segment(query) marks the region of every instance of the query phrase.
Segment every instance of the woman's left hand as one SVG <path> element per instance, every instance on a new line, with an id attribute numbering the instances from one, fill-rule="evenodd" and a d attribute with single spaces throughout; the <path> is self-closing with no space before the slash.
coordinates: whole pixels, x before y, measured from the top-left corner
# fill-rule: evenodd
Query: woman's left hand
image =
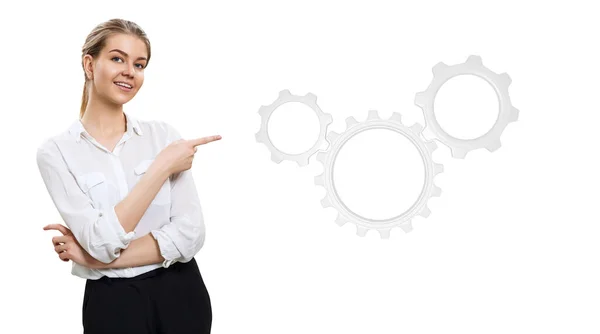
<path id="1" fill-rule="evenodd" d="M 64 226 L 59 224 L 49 224 L 42 229 L 47 230 L 58 230 L 64 235 L 60 236 L 56 236 L 51 239 L 54 246 L 54 250 L 58 254 L 60 259 L 66 262 L 70 260 L 87 268 L 100 268 L 103 264 L 91 256 L 83 249 L 75 238 L 71 230 Z"/>

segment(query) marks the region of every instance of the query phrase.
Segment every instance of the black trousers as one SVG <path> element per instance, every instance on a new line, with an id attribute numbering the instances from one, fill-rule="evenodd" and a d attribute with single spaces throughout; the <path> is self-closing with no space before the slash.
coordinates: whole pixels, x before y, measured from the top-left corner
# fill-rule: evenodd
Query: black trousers
<path id="1" fill-rule="evenodd" d="M 185 263 L 177 262 L 166 268 L 159 268 L 132 278 L 110 278 L 105 276 L 97 280 L 87 279 L 82 309 L 84 334 L 118 334 L 122 333 L 133 334 L 209 334 L 211 329 L 212 313 L 210 298 L 195 259 Z"/>

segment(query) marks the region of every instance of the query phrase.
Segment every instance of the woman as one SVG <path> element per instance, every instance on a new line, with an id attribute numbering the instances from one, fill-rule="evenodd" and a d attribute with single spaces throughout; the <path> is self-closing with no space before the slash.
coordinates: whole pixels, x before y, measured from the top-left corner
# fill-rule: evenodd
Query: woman
<path id="1" fill-rule="evenodd" d="M 205 235 L 203 216 L 193 177 L 190 169 L 197 146 L 221 139 L 219 135 L 184 141 L 176 129 L 163 121 L 140 121 L 123 111 L 123 105 L 132 99 L 143 85 L 144 71 L 150 59 L 150 43 L 144 31 L 135 23 L 119 19 L 113 19 L 99 25 L 89 34 L 81 52 L 85 79 L 80 117 L 67 130 L 46 140 L 37 150 L 37 163 L 48 192 L 68 228 L 59 224 L 47 225 L 44 230 L 59 230 L 63 235 L 51 238 L 61 261 L 73 261 L 72 274 L 86 279 L 82 313 L 84 333 L 178 333 L 210 333 L 212 318 L 210 298 L 194 257 L 203 246 Z"/>

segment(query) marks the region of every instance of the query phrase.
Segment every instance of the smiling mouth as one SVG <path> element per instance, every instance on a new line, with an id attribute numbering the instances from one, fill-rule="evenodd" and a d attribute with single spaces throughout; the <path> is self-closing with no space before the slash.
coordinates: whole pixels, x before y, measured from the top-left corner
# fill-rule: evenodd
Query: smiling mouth
<path id="1" fill-rule="evenodd" d="M 129 87 L 127 87 L 122 84 L 113 83 L 117 86 L 121 89 L 121 90 L 126 91 L 128 92 L 132 90 L 132 86 L 131 88 Z"/>

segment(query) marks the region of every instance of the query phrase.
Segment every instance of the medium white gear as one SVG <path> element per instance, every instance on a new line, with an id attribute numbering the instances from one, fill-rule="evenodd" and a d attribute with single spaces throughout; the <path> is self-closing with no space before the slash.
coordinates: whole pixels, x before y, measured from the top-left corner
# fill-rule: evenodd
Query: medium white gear
<path id="1" fill-rule="evenodd" d="M 341 135 L 331 130 L 326 137 L 330 144 L 327 150 L 317 153 L 317 160 L 323 164 L 323 174 L 314 177 L 315 184 L 325 187 L 326 195 L 321 201 L 323 207 L 334 207 L 338 212 L 336 222 L 340 227 L 349 221 L 357 225 L 357 235 L 364 237 L 370 228 L 378 231 L 382 239 L 388 239 L 392 228 L 398 226 L 407 233 L 412 230 L 412 218 L 417 215 L 428 217 L 430 213 L 427 203 L 430 197 L 434 196 L 439 197 L 442 190 L 434 184 L 433 178 L 443 171 L 443 165 L 435 163 L 432 158 L 432 153 L 438 147 L 434 141 L 426 141 L 421 137 L 423 126 L 417 123 L 409 127 L 404 126 L 401 121 L 401 114 L 395 113 L 387 120 L 382 120 L 376 110 L 369 110 L 367 119 L 359 124 L 353 117 L 346 118 L 346 130 Z M 425 181 L 420 196 L 411 207 L 400 215 L 385 220 L 376 220 L 363 217 L 350 210 L 340 199 L 333 182 L 333 169 L 337 155 L 344 144 L 354 136 L 369 129 L 385 129 L 395 131 L 406 137 L 419 150 L 425 169 Z"/>
<path id="2" fill-rule="evenodd" d="M 271 152 L 271 158 L 275 163 L 279 163 L 284 160 L 296 161 L 299 166 L 306 166 L 309 162 L 309 158 L 318 151 L 320 147 L 325 140 L 326 133 L 328 125 L 332 123 L 333 120 L 330 114 L 323 113 L 316 103 L 316 96 L 311 93 L 301 96 L 292 95 L 288 89 L 280 91 L 278 99 L 268 106 L 261 106 L 259 110 L 261 117 L 261 127 L 255 136 L 257 141 L 264 143 Z M 275 147 L 271 141 L 268 132 L 268 122 L 271 115 L 278 107 L 287 102 L 299 102 L 304 104 L 311 108 L 316 114 L 319 119 L 320 127 L 319 135 L 317 140 L 311 148 L 304 152 L 299 154 L 290 154 L 283 152 Z"/>
<path id="3" fill-rule="evenodd" d="M 501 146 L 500 137 L 508 123 L 517 121 L 519 114 L 519 110 L 512 106 L 508 91 L 511 79 L 507 73 L 498 74 L 493 72 L 484 66 L 480 56 L 470 55 L 465 63 L 449 66 L 441 62 L 433 67 L 433 80 L 425 91 L 417 93 L 415 97 L 415 104 L 423 110 L 426 123 L 426 129 L 432 133 L 437 139 L 450 148 L 454 158 L 464 158 L 469 151 L 480 148 L 485 148 L 492 153 Z M 477 138 L 465 140 L 454 137 L 445 132 L 438 122 L 434 114 L 434 99 L 439 89 L 445 82 L 454 77 L 463 74 L 470 74 L 475 75 L 487 81 L 494 88 L 499 100 L 499 113 L 496 122 L 488 132 Z"/>

